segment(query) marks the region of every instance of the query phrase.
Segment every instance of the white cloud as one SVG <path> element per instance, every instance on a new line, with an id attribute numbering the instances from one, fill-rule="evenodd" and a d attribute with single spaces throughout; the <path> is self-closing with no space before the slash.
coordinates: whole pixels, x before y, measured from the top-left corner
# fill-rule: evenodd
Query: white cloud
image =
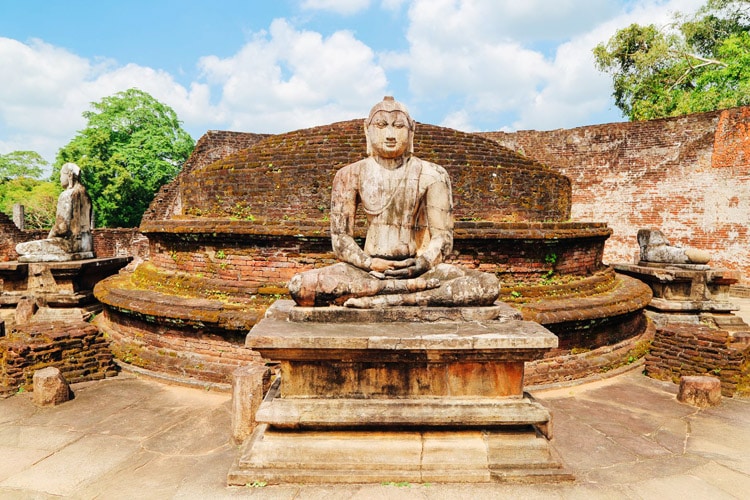
<path id="1" fill-rule="evenodd" d="M 350 15 L 366 9 L 370 6 L 370 0 L 304 0 L 301 5 L 302 9 L 317 10 L 325 10 L 334 12 L 345 15 Z M 394 0 L 390 0 L 391 4 Z"/>
<path id="2" fill-rule="evenodd" d="M 137 87 L 174 108 L 180 118 L 185 121 L 208 116 L 208 87 L 195 83 L 189 90 L 178 84 L 165 72 L 131 64 L 119 67 L 112 61 L 93 62 L 39 40 L 34 40 L 27 45 L 12 39 L 0 38 L 0 74 L 14 76 L 6 79 L 0 87 L 0 129 L 10 131 L 0 143 L 0 153 L 16 150 L 35 150 L 50 162 L 54 161 L 57 150 L 71 140 L 77 131 L 85 127 L 86 122 L 81 113 L 90 109 L 90 103 L 128 88 Z"/>
<path id="3" fill-rule="evenodd" d="M 514 128 L 555 128 L 585 124 L 592 116 L 601 115 L 611 105 L 609 77 L 595 69 L 591 51 L 597 43 L 605 41 L 619 29 L 633 22 L 666 24 L 674 11 L 689 12 L 702 4 L 703 0 L 645 0 L 632 4 L 627 13 L 617 3 L 594 0 L 561 0 L 554 2 L 542 0 L 415 0 L 409 9 L 408 54 L 385 54 L 381 56 L 387 67 L 409 67 L 409 87 L 419 101 L 440 99 L 448 103 L 444 123 L 460 123 L 468 126 L 472 123 L 489 122 L 500 113 L 516 115 Z"/>
<path id="4" fill-rule="evenodd" d="M 369 106 L 383 96 L 387 82 L 384 70 L 376 64 L 374 52 L 347 31 L 338 31 L 326 38 L 313 31 L 297 31 L 285 20 L 278 19 L 272 22 L 268 33 L 259 33 L 234 56 L 223 59 L 213 56 L 203 58 L 199 63 L 209 83 L 221 88 L 221 99 L 217 107 L 219 113 L 233 129 L 267 132 L 278 132 L 366 115 Z"/>
<path id="5" fill-rule="evenodd" d="M 395 12 L 399 11 L 402 7 L 409 0 L 381 0 L 381 6 L 383 9 Z"/>
<path id="6" fill-rule="evenodd" d="M 113 61 L 94 62 L 38 40 L 25 44 L 12 39 L 0 38 L 0 74 L 13 76 L 0 84 L 0 154 L 16 150 L 35 150 L 49 161 L 53 161 L 58 149 L 67 144 L 86 123 L 81 113 L 90 109 L 90 103 L 135 86 L 173 108 L 195 139 L 211 128 L 259 132 L 281 132 L 365 115 L 370 106 L 385 94 L 387 82 L 384 70 L 376 64 L 374 52 L 347 31 L 338 31 L 325 38 L 316 32 L 296 30 L 283 19 L 272 22 L 268 33 L 259 33 L 233 56 L 225 59 L 212 56 L 202 58 L 198 63 L 204 76 L 187 87 L 180 84 L 167 72 L 133 64 L 118 65 Z"/>

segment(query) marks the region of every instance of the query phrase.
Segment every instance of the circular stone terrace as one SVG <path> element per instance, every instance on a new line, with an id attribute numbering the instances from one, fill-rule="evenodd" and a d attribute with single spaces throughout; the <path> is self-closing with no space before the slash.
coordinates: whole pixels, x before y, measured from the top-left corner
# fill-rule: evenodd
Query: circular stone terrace
<path id="1" fill-rule="evenodd" d="M 361 119 L 271 136 L 210 132 L 201 139 L 182 173 L 156 197 L 140 228 L 149 238 L 150 258 L 134 271 L 101 281 L 94 292 L 105 308 L 97 323 L 110 336 L 116 356 L 124 363 L 181 380 L 227 384 L 235 367 L 262 360 L 243 345 L 246 334 L 275 299 L 287 296 L 286 283 L 297 272 L 335 263 L 330 243 L 328 216 L 332 178 L 338 169 L 365 156 L 366 147 Z M 450 262 L 497 274 L 503 284 L 500 299 L 517 307 L 526 319 L 538 321 L 558 335 L 561 346 L 546 358 L 527 367 L 526 384 L 540 384 L 579 378 L 612 370 L 639 357 L 651 334 L 642 310 L 651 298 L 649 288 L 638 281 L 617 275 L 601 262 L 604 246 L 612 231 L 603 223 L 570 222 L 571 184 L 567 177 L 478 135 L 418 123 L 415 138 L 415 155 L 446 167 L 452 181 L 456 225 Z M 356 235 L 364 236 L 364 214 L 359 215 Z"/>

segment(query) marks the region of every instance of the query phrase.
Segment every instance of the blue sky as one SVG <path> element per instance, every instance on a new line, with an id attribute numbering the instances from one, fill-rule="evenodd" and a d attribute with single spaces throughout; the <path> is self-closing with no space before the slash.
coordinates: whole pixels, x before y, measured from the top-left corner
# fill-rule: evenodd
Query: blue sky
<path id="1" fill-rule="evenodd" d="M 81 115 L 95 101 L 131 87 L 139 87 L 172 107 L 195 140 L 208 130 L 219 129 L 276 133 L 364 116 L 373 104 L 388 93 L 405 102 L 416 120 L 468 131 L 566 128 L 623 120 L 611 100 L 610 78 L 594 69 L 591 48 L 631 22 L 668 24 L 674 11 L 692 12 L 704 0 L 231 0 L 139 0 L 117 1 L 0 0 L 0 140 L 0 154 L 16 150 L 36 150 L 49 160 L 86 124 Z"/>

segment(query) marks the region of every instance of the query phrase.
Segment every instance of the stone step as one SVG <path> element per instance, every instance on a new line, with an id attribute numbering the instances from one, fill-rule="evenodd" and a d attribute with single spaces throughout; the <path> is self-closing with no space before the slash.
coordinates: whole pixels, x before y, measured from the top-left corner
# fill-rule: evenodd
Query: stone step
<path id="1" fill-rule="evenodd" d="M 494 482 L 547 482 L 573 479 L 551 450 L 548 441 L 529 426 L 504 430 L 387 431 L 368 430 L 308 431 L 304 432 L 275 430 L 261 424 L 253 437 L 245 445 L 242 455 L 229 472 L 228 481 L 230 485 L 242 485 L 261 480 L 270 484 L 290 483 L 454 482 L 459 483 Z"/>
<path id="2" fill-rule="evenodd" d="M 549 411 L 538 403 L 526 398 L 518 399 L 460 398 L 386 399 L 339 399 L 277 398 L 272 401 L 262 403 L 256 415 L 256 421 L 284 428 L 315 427 L 430 426 L 448 427 L 453 426 L 469 426 L 546 425 L 550 419 Z"/>

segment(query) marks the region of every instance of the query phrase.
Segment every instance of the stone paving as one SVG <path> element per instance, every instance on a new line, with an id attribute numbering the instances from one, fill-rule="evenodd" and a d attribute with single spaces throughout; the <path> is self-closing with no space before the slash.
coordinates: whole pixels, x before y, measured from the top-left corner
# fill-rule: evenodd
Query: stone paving
<path id="1" fill-rule="evenodd" d="M 216 498 L 251 497 L 281 499 L 304 498 L 451 498 L 661 498 L 747 498 L 750 487 L 750 399 L 723 399 L 719 407 L 701 410 L 676 402 L 677 386 L 643 377 L 638 368 L 610 379 L 568 388 L 534 392 L 536 397 L 553 411 L 555 430 L 553 445 L 577 479 L 574 483 L 525 485 L 499 484 L 399 484 L 397 477 L 392 484 L 323 486 L 296 485 L 225 487 L 226 474 L 238 454 L 238 447 L 229 443 L 230 405 L 229 394 L 168 385 L 128 375 L 102 381 L 74 385 L 75 399 L 53 408 L 37 408 L 27 393 L 0 400 L 0 499 L 97 498 Z"/>

